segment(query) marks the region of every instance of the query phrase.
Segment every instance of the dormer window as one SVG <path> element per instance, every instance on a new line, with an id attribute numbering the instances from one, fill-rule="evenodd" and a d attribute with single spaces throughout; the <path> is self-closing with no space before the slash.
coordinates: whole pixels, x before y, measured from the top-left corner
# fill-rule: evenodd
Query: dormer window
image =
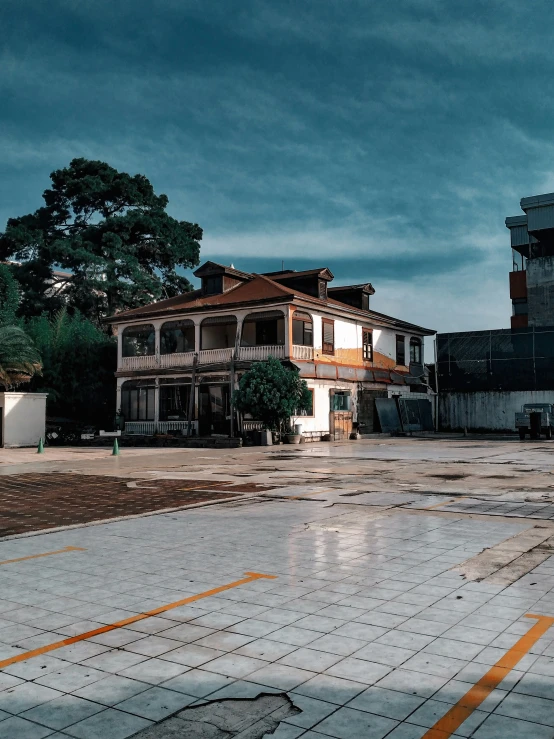
<path id="1" fill-rule="evenodd" d="M 219 274 L 220 275 L 216 275 L 208 276 L 204 277 L 202 281 L 202 290 L 205 295 L 212 295 L 219 294 L 223 292 L 223 275 Z"/>

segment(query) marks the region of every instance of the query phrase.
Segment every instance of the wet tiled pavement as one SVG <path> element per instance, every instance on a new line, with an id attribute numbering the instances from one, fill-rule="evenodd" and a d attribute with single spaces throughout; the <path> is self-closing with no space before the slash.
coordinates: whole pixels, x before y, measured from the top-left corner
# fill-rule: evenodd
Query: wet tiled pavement
<path id="1" fill-rule="evenodd" d="M 542 617 L 554 617 L 554 556 L 549 557 L 508 586 L 468 580 L 453 568 L 487 550 L 548 521 L 456 511 L 447 494 L 360 492 L 359 479 L 341 488 L 281 476 L 282 489 L 252 499 L 4 541 L 0 545 L 0 738 L 125 739 L 190 706 L 226 698 L 254 698 L 261 693 L 286 692 L 300 713 L 285 717 L 270 739 L 359 739 L 445 739 L 449 736 L 482 739 L 554 739 L 554 626 L 535 640 L 529 636 Z M 432 727 L 457 706 L 484 676 L 494 674 L 497 682 L 450 733 L 432 733 Z"/>

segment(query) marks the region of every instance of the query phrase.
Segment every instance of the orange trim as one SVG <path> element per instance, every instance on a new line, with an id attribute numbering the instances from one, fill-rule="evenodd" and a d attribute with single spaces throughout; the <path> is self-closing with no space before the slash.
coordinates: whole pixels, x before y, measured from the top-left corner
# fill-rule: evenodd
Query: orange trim
<path id="1" fill-rule="evenodd" d="M 517 642 L 432 728 L 423 735 L 422 739 L 449 739 L 463 723 L 504 679 L 517 664 L 554 623 L 554 618 L 540 615 L 526 614 L 528 618 L 538 619 L 537 623 L 523 636 Z"/>
<path id="2" fill-rule="evenodd" d="M 245 572 L 246 577 L 228 584 L 177 601 L 96 629 L 26 652 L 4 660 L 0 661 L 0 669 L 55 650 L 126 626 L 181 606 L 194 602 L 259 579 L 276 579 L 276 576 L 250 572 Z"/>
<path id="3" fill-rule="evenodd" d="M 0 561 L 0 566 L 6 564 L 29 560 L 31 559 L 40 558 L 73 551 L 86 551 L 86 549 L 84 548 L 69 546 L 63 549 L 45 553 L 17 558 L 3 561 Z"/>

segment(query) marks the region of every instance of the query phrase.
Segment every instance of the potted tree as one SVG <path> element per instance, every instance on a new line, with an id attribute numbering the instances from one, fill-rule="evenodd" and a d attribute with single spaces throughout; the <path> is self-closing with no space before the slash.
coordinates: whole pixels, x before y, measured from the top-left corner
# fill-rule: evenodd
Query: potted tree
<path id="1" fill-rule="evenodd" d="M 291 416 L 311 407 L 311 395 L 305 381 L 300 378 L 298 370 L 285 367 L 277 358 L 269 357 L 266 361 L 254 362 L 251 367 L 241 378 L 238 389 L 233 396 L 233 404 L 240 412 L 249 414 L 255 419 L 261 422 L 267 435 L 273 432 L 278 432 L 293 443 L 299 443 L 301 437 L 291 432 L 290 422 Z"/>

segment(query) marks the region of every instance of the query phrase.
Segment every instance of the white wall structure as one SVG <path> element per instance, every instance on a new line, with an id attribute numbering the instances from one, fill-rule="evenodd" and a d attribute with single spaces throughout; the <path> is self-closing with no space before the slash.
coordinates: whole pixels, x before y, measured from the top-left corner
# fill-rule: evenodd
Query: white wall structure
<path id="1" fill-rule="evenodd" d="M 457 430 L 465 428 L 469 430 L 508 431 L 515 432 L 515 413 L 521 411 L 522 406 L 526 403 L 554 403 L 554 391 L 478 391 L 474 392 L 447 392 L 439 394 L 439 428 L 446 430 Z"/>
<path id="2" fill-rule="evenodd" d="M 48 395 L 44 393 L 33 393 L 1 392 L 0 397 L 0 447 L 24 447 L 37 446 L 40 439 L 45 437 L 46 415 L 46 400 Z"/>

